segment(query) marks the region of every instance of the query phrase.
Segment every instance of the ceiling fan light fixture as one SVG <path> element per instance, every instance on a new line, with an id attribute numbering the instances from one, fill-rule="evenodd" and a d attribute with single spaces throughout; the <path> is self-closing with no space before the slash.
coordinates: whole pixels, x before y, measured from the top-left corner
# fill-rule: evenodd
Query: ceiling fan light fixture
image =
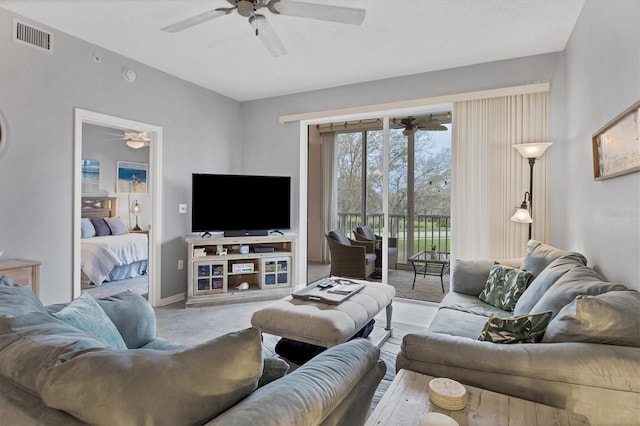
<path id="1" fill-rule="evenodd" d="M 145 146 L 146 146 L 146 142 L 138 140 L 127 140 L 126 143 L 128 147 L 135 149 L 139 149 Z"/>

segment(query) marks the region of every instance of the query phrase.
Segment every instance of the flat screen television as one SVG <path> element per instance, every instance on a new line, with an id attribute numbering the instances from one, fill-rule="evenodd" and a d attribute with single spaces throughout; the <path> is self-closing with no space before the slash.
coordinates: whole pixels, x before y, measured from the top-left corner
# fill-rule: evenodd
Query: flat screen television
<path id="1" fill-rule="evenodd" d="M 192 173 L 192 232 L 208 233 L 223 230 L 226 236 L 255 235 L 268 235 L 269 231 L 283 230 L 290 229 L 290 216 L 291 178 L 287 176 L 267 176 L 223 174 L 208 174 Z"/>

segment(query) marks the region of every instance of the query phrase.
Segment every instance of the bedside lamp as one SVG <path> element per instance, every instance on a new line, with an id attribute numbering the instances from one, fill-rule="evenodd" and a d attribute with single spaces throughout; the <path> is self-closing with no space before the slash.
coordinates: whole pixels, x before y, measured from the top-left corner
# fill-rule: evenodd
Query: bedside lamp
<path id="1" fill-rule="evenodd" d="M 139 204 L 137 200 L 134 200 L 134 201 L 131 207 L 131 213 L 135 216 L 136 220 L 136 222 L 135 227 L 131 230 L 136 231 L 140 231 L 141 229 L 138 224 L 138 216 L 142 211 L 141 205 Z"/>
<path id="2" fill-rule="evenodd" d="M 522 156 L 528 159 L 530 168 L 530 187 L 528 192 L 525 192 L 525 198 L 520 207 L 511 218 L 512 221 L 520 223 L 529 223 L 529 240 L 532 236 L 532 221 L 531 212 L 533 212 L 533 170 L 536 159 L 542 156 L 544 153 L 552 144 L 547 142 L 540 142 L 538 143 L 532 143 L 514 144 L 513 147 L 517 149 Z M 529 205 L 527 209 L 527 194 L 529 197 Z"/>

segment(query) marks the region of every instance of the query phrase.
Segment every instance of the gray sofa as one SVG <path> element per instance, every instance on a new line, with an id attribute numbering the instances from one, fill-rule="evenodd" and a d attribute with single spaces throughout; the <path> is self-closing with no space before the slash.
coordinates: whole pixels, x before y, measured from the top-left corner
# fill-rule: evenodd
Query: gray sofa
<path id="1" fill-rule="evenodd" d="M 82 424 L 127 425 L 235 424 L 288 425 L 314 425 L 363 424 L 367 416 L 373 395 L 386 370 L 385 364 L 379 360 L 379 350 L 362 338 L 329 349 L 287 375 L 288 365 L 282 360 L 264 357 L 259 330 L 251 327 L 193 346 L 182 346 L 155 336 L 155 312 L 144 298 L 131 292 L 124 292 L 112 297 L 96 300 L 86 294 L 67 305 L 43 306 L 29 289 L 16 285 L 7 277 L 0 276 L 0 425 L 69 425 Z"/>
<path id="2" fill-rule="evenodd" d="M 531 272 L 528 286 L 518 298 L 512 311 L 505 311 L 479 298 L 497 261 L 454 261 L 451 271 L 451 292 L 446 295 L 427 331 L 405 335 L 396 362 L 396 369 L 407 369 L 435 376 L 452 378 L 463 383 L 569 410 L 587 416 L 593 425 L 640 423 L 640 294 L 621 285 L 605 282 L 596 271 L 586 266 L 586 259 L 581 254 L 568 252 L 531 240 L 524 259 L 497 262 Z M 488 326 L 490 317 L 509 318 L 534 315 L 543 316 L 551 312 L 550 320 L 539 343 L 500 344 L 479 339 Z M 499 331 L 494 337 L 501 338 Z"/>

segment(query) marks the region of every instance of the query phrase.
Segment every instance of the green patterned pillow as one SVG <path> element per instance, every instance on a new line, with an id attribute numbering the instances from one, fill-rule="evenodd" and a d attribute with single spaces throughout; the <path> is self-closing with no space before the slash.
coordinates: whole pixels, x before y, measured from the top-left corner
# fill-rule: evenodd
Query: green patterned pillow
<path id="1" fill-rule="evenodd" d="M 513 311 L 517 301 L 524 292 L 532 275 L 530 272 L 503 265 L 494 265 L 491 269 L 484 289 L 479 296 L 481 300 L 491 305 L 510 312 Z"/>
<path id="2" fill-rule="evenodd" d="M 536 343 L 541 341 L 552 314 L 552 310 L 542 313 L 530 315 L 524 315 L 511 318 L 502 318 L 491 316 L 485 325 L 478 339 L 482 341 L 486 341 L 503 344 L 524 343 Z"/>

